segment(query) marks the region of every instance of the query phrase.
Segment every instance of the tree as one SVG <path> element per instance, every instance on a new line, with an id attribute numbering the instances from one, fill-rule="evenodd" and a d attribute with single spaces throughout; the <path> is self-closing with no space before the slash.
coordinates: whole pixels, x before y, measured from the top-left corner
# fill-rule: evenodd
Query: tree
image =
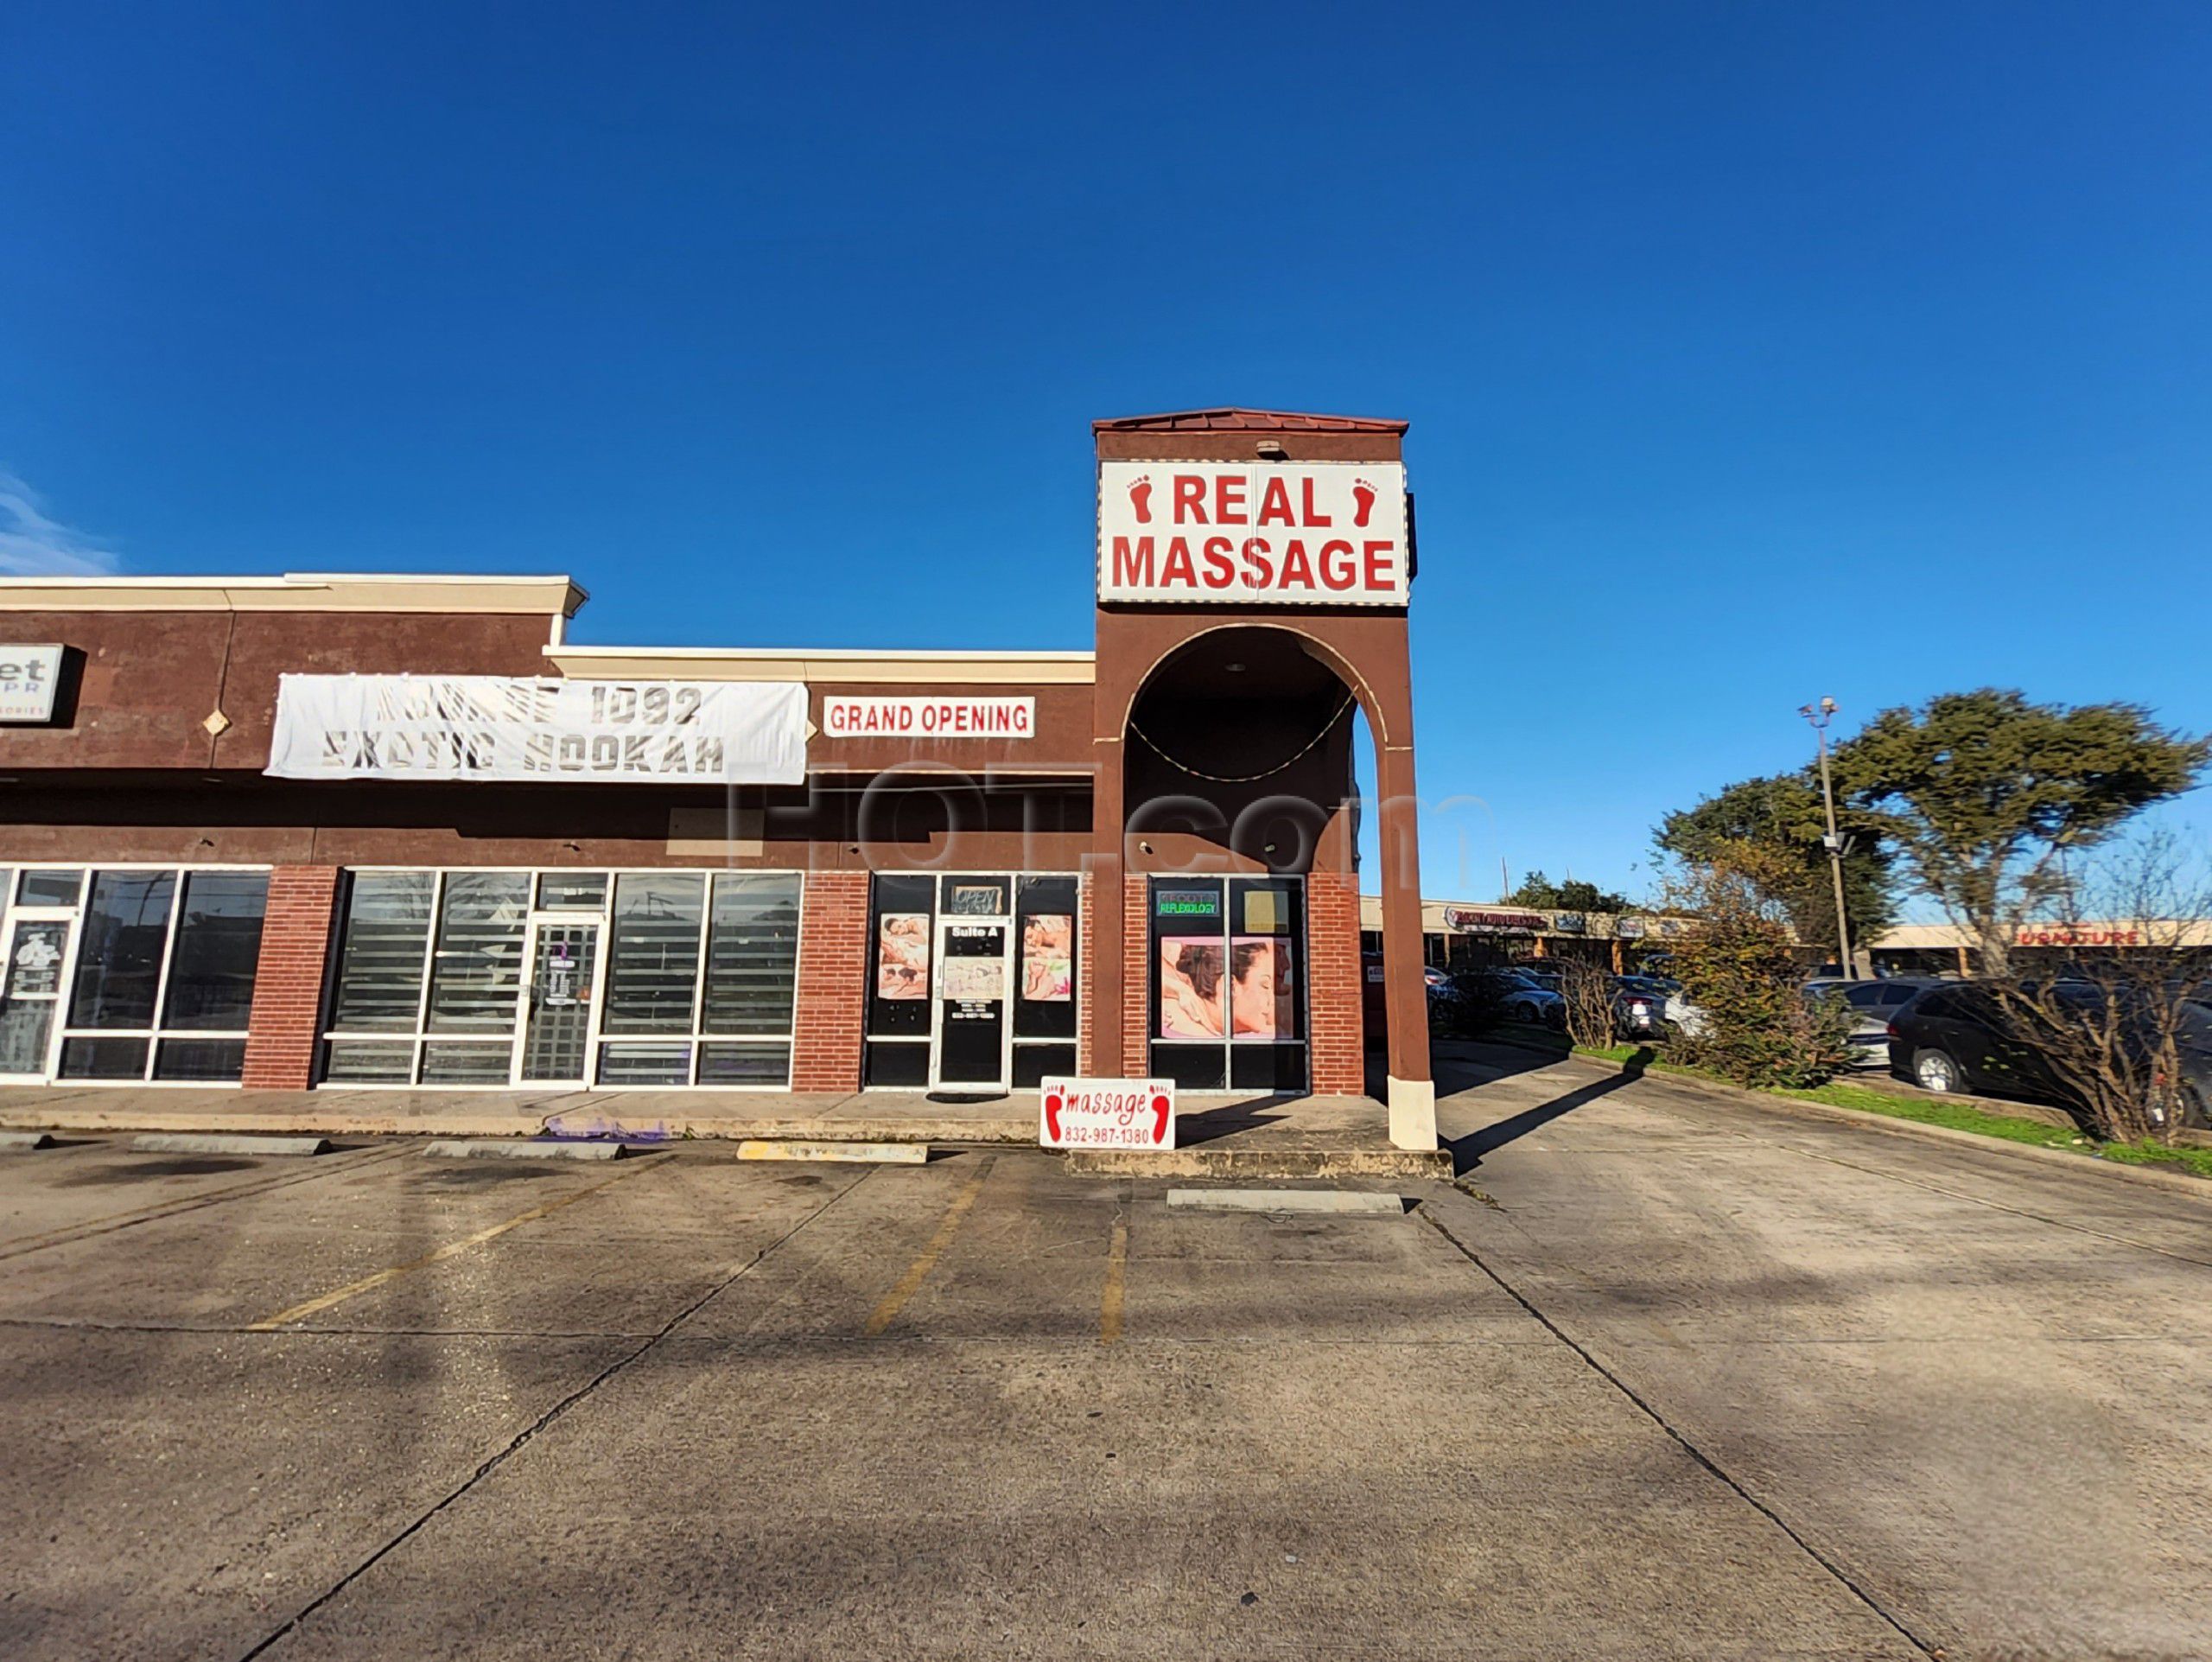
<path id="1" fill-rule="evenodd" d="M 1541 870 L 1531 869 L 1518 888 L 1502 898 L 1504 903 L 1539 909 L 1616 914 L 1634 909 L 1625 896 L 1611 891 L 1603 891 L 1588 881 L 1571 879 L 1554 884 Z"/>
<path id="2" fill-rule="evenodd" d="M 1978 988 L 2000 1031 L 2021 1045 L 2083 1128 L 2107 1140 L 2174 1142 L 2184 1128 L 2203 1125 L 2212 1111 L 2212 1080 L 2205 1073 L 2205 1052 L 2212 1048 L 2212 940 L 2201 920 L 2212 913 L 2212 892 L 2176 837 L 2162 832 L 2131 841 L 2133 845 L 2069 874 L 2052 917 L 2051 937 L 2076 943 L 2060 972 L 2017 976 L 1986 982 Z"/>
<path id="3" fill-rule="evenodd" d="M 1982 974 L 2002 978 L 2010 973 L 2012 945 L 2022 923 L 2057 901 L 2066 888 L 2063 856 L 2103 843 L 2139 809 L 2191 788 L 2212 756 L 2212 742 L 2162 728 L 2143 707 L 2120 703 L 2073 707 L 2031 704 L 2018 691 L 1986 689 L 1936 697 L 1920 709 L 1888 709 L 1833 753 L 1838 791 L 1858 814 L 1876 825 L 1916 887 L 1935 899 L 1979 942 Z"/>
<path id="4" fill-rule="evenodd" d="M 1773 874 L 1745 869 L 1771 855 L 1746 844 L 1732 851 L 1745 862 L 1688 863 L 1669 889 L 1668 908 L 1690 917 L 1684 934 L 1670 939 L 1671 974 L 1680 980 L 1694 1016 L 1679 1027 L 1674 1047 L 1684 1059 L 1748 1086 L 1805 1087 L 1822 1083 L 1847 1064 L 1853 1013 L 1840 999 L 1808 997 L 1803 991 L 1786 910 L 1768 892 Z"/>
<path id="5" fill-rule="evenodd" d="M 1696 865 L 1721 863 L 1758 882 L 1764 898 L 1783 907 L 1799 941 L 1836 951 L 1835 911 L 1829 856 L 1821 840 L 1827 825 L 1816 774 L 1809 767 L 1796 773 L 1747 780 L 1727 786 L 1690 809 L 1670 813 L 1654 833 L 1660 850 Z M 1870 817 L 1840 812 L 1840 825 L 1853 843 L 1843 862 L 1846 912 L 1853 942 L 1866 943 L 1886 928 L 1894 917 L 1891 856 Z M 1759 850 L 1762 858 L 1746 858 L 1745 850 Z"/>

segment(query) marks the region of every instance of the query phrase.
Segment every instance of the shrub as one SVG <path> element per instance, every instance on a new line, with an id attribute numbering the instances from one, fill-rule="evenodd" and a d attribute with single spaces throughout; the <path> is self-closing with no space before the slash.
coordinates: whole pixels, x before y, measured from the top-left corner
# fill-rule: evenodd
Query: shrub
<path id="1" fill-rule="evenodd" d="M 1808 999 L 1786 920 L 1751 873 L 1719 863 L 1693 866 L 1681 882 L 1675 905 L 1695 920 L 1675 943 L 1672 972 L 1702 1018 L 1680 1033 L 1675 1051 L 1682 1059 L 1746 1086 L 1805 1088 L 1822 1083 L 1848 1065 L 1853 1014 L 1840 999 Z"/>

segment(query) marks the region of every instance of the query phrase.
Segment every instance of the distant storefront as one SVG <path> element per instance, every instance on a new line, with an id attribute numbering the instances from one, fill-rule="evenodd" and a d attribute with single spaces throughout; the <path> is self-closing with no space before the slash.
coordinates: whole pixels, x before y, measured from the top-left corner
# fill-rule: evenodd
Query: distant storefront
<path id="1" fill-rule="evenodd" d="M 1377 736 L 1392 1135 L 1431 1144 L 1406 617 L 1415 559 L 1400 423 L 1223 409 L 1095 423 L 1098 525 L 1094 650 L 977 653 L 576 646 L 566 636 L 584 593 L 566 577 L 0 578 L 0 1081 L 317 1086 L 1007 1092 L 1062 1073 L 1171 1077 L 1191 1091 L 1362 1091 L 1359 877 L 1351 786 L 1354 705 Z M 870 592 L 825 572 L 825 594 L 864 607 Z"/>

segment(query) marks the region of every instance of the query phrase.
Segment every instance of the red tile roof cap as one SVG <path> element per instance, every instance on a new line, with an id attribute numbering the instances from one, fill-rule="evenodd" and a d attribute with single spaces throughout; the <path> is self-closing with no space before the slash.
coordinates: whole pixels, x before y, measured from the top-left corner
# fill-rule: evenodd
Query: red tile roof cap
<path id="1" fill-rule="evenodd" d="M 1403 435 L 1408 427 L 1407 421 L 1258 410 L 1241 407 L 1222 407 L 1097 420 L 1092 423 L 1094 433 L 1114 431 L 1284 431 Z"/>

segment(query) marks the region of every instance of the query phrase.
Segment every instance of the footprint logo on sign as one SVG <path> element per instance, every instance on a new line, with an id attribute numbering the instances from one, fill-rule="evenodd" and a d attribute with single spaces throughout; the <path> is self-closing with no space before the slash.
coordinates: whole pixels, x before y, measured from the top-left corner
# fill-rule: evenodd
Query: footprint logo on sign
<path id="1" fill-rule="evenodd" d="M 1046 1092 L 1043 1101 L 1043 1111 L 1049 1139 L 1056 1143 L 1060 1138 L 1060 1116 L 1065 1105 L 1065 1098 L 1059 1091 Z"/>
<path id="2" fill-rule="evenodd" d="M 1375 487 L 1364 479 L 1355 479 L 1352 488 L 1356 506 L 1354 524 L 1357 528 L 1366 528 L 1369 525 L 1371 513 L 1377 499 Z"/>
<path id="3" fill-rule="evenodd" d="M 1135 518 L 1139 524 L 1150 524 L 1152 520 L 1150 500 L 1153 487 L 1148 476 L 1140 476 L 1129 483 L 1127 488 Z"/>
<path id="4" fill-rule="evenodd" d="M 1169 1098 L 1164 1093 L 1156 1093 L 1152 1096 L 1151 1105 L 1154 1119 L 1153 1140 L 1156 1145 L 1163 1141 L 1170 1113 Z"/>

